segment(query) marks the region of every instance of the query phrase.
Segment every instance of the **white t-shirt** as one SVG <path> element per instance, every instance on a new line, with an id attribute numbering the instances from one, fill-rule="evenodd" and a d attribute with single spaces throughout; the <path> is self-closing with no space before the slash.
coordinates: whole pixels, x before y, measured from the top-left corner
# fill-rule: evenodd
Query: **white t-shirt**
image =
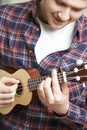
<path id="1" fill-rule="evenodd" d="M 73 35 L 73 31 L 75 26 L 75 22 L 73 22 L 67 25 L 61 29 L 55 30 L 51 29 L 48 25 L 43 23 L 40 21 L 41 33 L 41 34 L 35 47 L 35 52 L 36 58 L 38 63 L 42 62 L 40 61 L 42 60 L 48 55 L 55 52 L 65 50 L 69 48 L 70 47 Z"/>

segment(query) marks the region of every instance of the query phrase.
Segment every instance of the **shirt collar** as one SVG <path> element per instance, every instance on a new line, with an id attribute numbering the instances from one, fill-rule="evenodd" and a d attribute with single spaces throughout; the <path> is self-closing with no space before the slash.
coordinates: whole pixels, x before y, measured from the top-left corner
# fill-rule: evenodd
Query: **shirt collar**
<path id="1" fill-rule="evenodd" d="M 33 0 L 32 2 L 31 0 L 31 5 L 29 5 L 30 7 L 29 6 L 29 11 L 31 15 L 37 23 L 39 23 L 38 20 L 37 11 L 39 3 L 40 0 Z"/>
<path id="2" fill-rule="evenodd" d="M 78 36 L 77 37 L 78 44 L 82 42 L 83 33 L 84 29 L 84 26 L 83 28 L 85 21 L 84 23 L 85 19 L 85 16 L 83 15 L 76 21 L 76 25 L 74 31 L 74 36 Z"/>

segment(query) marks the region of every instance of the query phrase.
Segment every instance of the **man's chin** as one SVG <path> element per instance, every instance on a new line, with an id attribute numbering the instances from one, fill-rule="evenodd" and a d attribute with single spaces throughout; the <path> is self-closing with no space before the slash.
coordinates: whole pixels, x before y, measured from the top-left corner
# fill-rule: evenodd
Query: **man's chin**
<path id="1" fill-rule="evenodd" d="M 54 30 L 61 29 L 67 25 L 50 25 L 50 27 Z"/>

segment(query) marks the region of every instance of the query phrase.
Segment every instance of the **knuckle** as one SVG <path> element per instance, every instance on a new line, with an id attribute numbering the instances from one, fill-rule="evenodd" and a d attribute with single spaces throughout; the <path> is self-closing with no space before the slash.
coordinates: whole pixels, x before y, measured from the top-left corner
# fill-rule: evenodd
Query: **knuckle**
<path id="1" fill-rule="evenodd" d="M 51 77 L 47 77 L 45 81 L 47 82 L 51 82 Z"/>
<path id="2" fill-rule="evenodd" d="M 48 89 L 47 88 L 46 84 L 45 86 L 44 84 L 44 90 Z"/>
<path id="3" fill-rule="evenodd" d="M 12 93 L 13 95 L 14 89 L 13 87 L 9 87 L 9 91 L 8 89 L 9 93 Z"/>
<path id="4" fill-rule="evenodd" d="M 61 103 L 62 99 L 63 100 L 61 96 L 59 96 L 55 95 L 54 98 L 55 102 Z"/>
<path id="5" fill-rule="evenodd" d="M 50 105 L 54 104 L 54 100 L 48 100 L 48 102 Z"/>
<path id="6" fill-rule="evenodd" d="M 9 93 L 12 93 L 13 91 L 13 90 L 10 86 L 9 88 Z"/>
<path id="7" fill-rule="evenodd" d="M 9 92 L 11 92 L 11 93 L 15 91 L 16 91 L 17 87 L 17 85 L 14 85 L 9 87 Z"/>
<path id="8" fill-rule="evenodd" d="M 14 98 L 15 94 L 13 92 L 11 95 L 10 93 L 10 98 Z"/>
<path id="9" fill-rule="evenodd" d="M 42 92 L 42 88 L 40 87 L 38 87 L 37 90 L 39 94 Z"/>
<path id="10" fill-rule="evenodd" d="M 55 82 L 53 80 L 52 84 L 53 86 L 57 86 Z"/>
<path id="11" fill-rule="evenodd" d="M 51 105 L 54 104 L 54 99 L 52 98 L 47 98 L 48 105 L 49 104 Z"/>
<path id="12" fill-rule="evenodd" d="M 15 98 L 12 98 L 11 101 L 12 104 L 15 100 Z"/>

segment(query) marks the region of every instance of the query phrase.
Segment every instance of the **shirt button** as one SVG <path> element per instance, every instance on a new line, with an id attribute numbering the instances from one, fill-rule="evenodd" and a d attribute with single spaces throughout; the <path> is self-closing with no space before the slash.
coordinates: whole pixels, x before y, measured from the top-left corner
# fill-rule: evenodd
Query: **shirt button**
<path id="1" fill-rule="evenodd" d="M 39 31 L 39 28 L 35 29 L 38 31 Z"/>
<path id="2" fill-rule="evenodd" d="M 29 124 L 26 124 L 26 127 L 29 128 Z"/>
<path id="3" fill-rule="evenodd" d="M 33 53 L 31 49 L 29 52 L 31 55 Z"/>

